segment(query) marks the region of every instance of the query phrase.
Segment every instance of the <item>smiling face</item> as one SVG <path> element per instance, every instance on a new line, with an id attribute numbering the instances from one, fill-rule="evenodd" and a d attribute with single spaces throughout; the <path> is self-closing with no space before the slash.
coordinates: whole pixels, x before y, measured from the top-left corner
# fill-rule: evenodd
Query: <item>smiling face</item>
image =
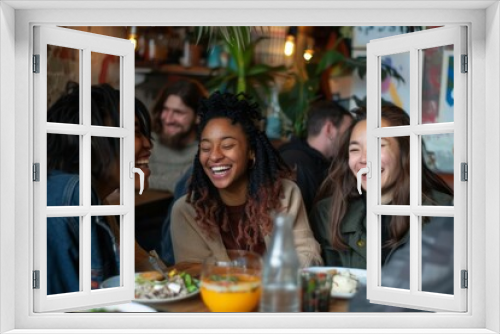
<path id="1" fill-rule="evenodd" d="M 135 119 L 135 167 L 141 169 L 144 173 L 144 190 L 149 189 L 149 177 L 151 173 L 149 167 L 149 157 L 150 159 L 152 145 L 150 140 L 140 131 L 140 124 L 137 117 Z M 135 189 L 140 190 L 140 178 L 138 174 L 134 172 L 135 176 Z"/>
<path id="2" fill-rule="evenodd" d="M 402 169 L 399 144 L 396 138 L 381 138 L 381 186 L 383 195 L 391 191 L 400 175 Z M 356 124 L 350 136 L 349 149 L 349 166 L 355 177 L 360 169 L 366 167 L 366 153 L 367 149 L 366 130 L 366 121 L 364 120 Z M 367 186 L 366 174 L 362 176 L 362 187 L 366 192 Z M 389 122 L 382 118 L 382 127 L 390 126 Z"/>
<path id="3" fill-rule="evenodd" d="M 185 104 L 178 95 L 169 95 L 165 101 L 160 116 L 162 127 L 161 140 L 166 146 L 173 147 L 182 147 L 195 140 L 196 135 L 195 131 L 196 127 L 196 115 L 194 110 Z"/>
<path id="4" fill-rule="evenodd" d="M 202 132 L 199 147 L 199 160 L 202 167 L 214 186 L 218 189 L 222 199 L 227 205 L 236 205 L 243 204 L 246 200 L 248 180 L 248 166 L 254 155 L 249 146 L 247 138 L 240 124 L 232 124 L 230 119 L 226 118 L 214 118 L 208 122 Z"/>

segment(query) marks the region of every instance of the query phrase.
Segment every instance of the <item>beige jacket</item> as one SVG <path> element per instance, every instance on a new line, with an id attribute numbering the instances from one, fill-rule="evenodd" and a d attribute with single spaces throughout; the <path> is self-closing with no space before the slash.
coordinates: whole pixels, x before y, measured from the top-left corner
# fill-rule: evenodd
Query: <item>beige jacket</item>
<path id="1" fill-rule="evenodd" d="M 210 238 L 203 233 L 195 220 L 195 211 L 191 204 L 186 203 L 186 195 L 175 202 L 172 210 L 171 231 L 174 253 L 176 262 L 202 262 L 206 258 L 213 255 L 220 260 L 227 260 L 227 255 L 226 250 L 220 235 L 214 238 Z M 281 204 L 284 209 L 283 213 L 287 214 L 295 218 L 293 230 L 296 248 L 299 258 L 300 264 L 302 268 L 315 265 L 322 265 L 319 245 L 315 239 L 309 225 L 308 218 L 299 188 L 294 182 L 287 180 L 282 180 L 284 192 Z M 270 234 L 265 237 L 266 246 L 269 247 L 270 239 Z"/>

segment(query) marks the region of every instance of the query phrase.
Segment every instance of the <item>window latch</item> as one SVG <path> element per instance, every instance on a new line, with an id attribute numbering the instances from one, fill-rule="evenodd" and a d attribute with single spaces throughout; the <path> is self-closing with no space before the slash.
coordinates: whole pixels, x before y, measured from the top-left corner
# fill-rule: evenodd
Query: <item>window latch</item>
<path id="1" fill-rule="evenodd" d="M 133 179 L 134 177 L 134 173 L 135 173 L 139 174 L 140 180 L 140 188 L 139 195 L 143 195 L 142 194 L 144 187 L 144 172 L 139 168 L 134 167 L 134 162 L 130 162 L 129 164 L 130 174 L 130 178 Z"/>
<path id="2" fill-rule="evenodd" d="M 357 189 L 360 195 L 362 194 L 361 188 L 361 184 L 362 182 L 361 177 L 363 174 L 367 174 L 367 178 L 371 178 L 371 162 L 367 162 L 367 167 L 363 168 L 360 169 L 357 173 Z"/>

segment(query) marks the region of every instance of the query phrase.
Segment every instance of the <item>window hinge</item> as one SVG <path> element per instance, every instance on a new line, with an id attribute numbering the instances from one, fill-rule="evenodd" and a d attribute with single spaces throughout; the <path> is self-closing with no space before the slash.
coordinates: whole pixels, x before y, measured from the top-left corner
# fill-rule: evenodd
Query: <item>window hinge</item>
<path id="1" fill-rule="evenodd" d="M 461 181 L 468 181 L 468 164 L 466 163 L 461 163 Z"/>
<path id="2" fill-rule="evenodd" d="M 34 55 L 33 56 L 33 73 L 40 73 L 40 55 L 36 54 Z"/>
<path id="3" fill-rule="evenodd" d="M 468 271 L 466 270 L 461 270 L 461 288 L 463 289 L 467 289 L 468 287 Z"/>
<path id="4" fill-rule="evenodd" d="M 461 73 L 468 73 L 468 56 L 466 55 L 461 55 Z"/>
<path id="5" fill-rule="evenodd" d="M 40 181 L 40 164 L 38 163 L 34 163 L 33 166 L 33 181 L 38 182 Z"/>
<path id="6" fill-rule="evenodd" d="M 33 273 L 33 289 L 40 289 L 40 271 L 38 270 L 34 270 Z"/>

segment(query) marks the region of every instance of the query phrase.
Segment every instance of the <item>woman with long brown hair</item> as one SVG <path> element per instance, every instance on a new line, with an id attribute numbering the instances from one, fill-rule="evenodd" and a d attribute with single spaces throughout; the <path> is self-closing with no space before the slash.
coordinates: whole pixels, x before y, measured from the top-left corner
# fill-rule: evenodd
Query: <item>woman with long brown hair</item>
<path id="1" fill-rule="evenodd" d="M 366 269 L 366 196 L 358 194 L 356 175 L 360 169 L 366 167 L 366 150 L 367 146 L 366 129 L 366 111 L 358 108 L 355 121 L 342 137 L 340 147 L 329 174 L 318 194 L 319 199 L 311 213 L 310 218 L 311 227 L 322 248 L 322 255 L 325 265 Z M 381 204 L 400 205 L 409 205 L 410 193 L 410 148 L 409 137 L 395 137 L 381 138 Z M 382 264 L 386 261 L 392 252 L 407 241 L 409 228 L 409 216 L 382 216 Z M 422 157 L 422 200 L 424 205 L 453 205 L 453 192 L 443 180 L 428 168 Z M 410 124 L 408 115 L 401 109 L 395 106 L 384 106 L 382 110 L 381 127 L 394 126 L 405 126 Z M 362 188 L 367 191 L 366 174 L 362 178 Z"/>
<path id="2" fill-rule="evenodd" d="M 272 212 L 282 212 L 295 218 L 293 228 L 296 247 L 301 265 L 305 266 L 321 263 L 318 245 L 314 238 L 309 226 L 307 215 L 298 186 L 290 180 L 291 172 L 259 126 L 262 116 L 257 105 L 248 100 L 248 96 L 216 93 L 203 101 L 198 112 L 200 119 L 198 130 L 199 148 L 193 163 L 193 172 L 187 194 L 175 202 L 172 212 L 171 232 L 176 262 L 202 262 L 207 256 L 214 256 L 220 259 L 227 259 L 226 249 L 237 249 L 250 250 L 263 255 L 266 251 L 273 227 Z"/>

